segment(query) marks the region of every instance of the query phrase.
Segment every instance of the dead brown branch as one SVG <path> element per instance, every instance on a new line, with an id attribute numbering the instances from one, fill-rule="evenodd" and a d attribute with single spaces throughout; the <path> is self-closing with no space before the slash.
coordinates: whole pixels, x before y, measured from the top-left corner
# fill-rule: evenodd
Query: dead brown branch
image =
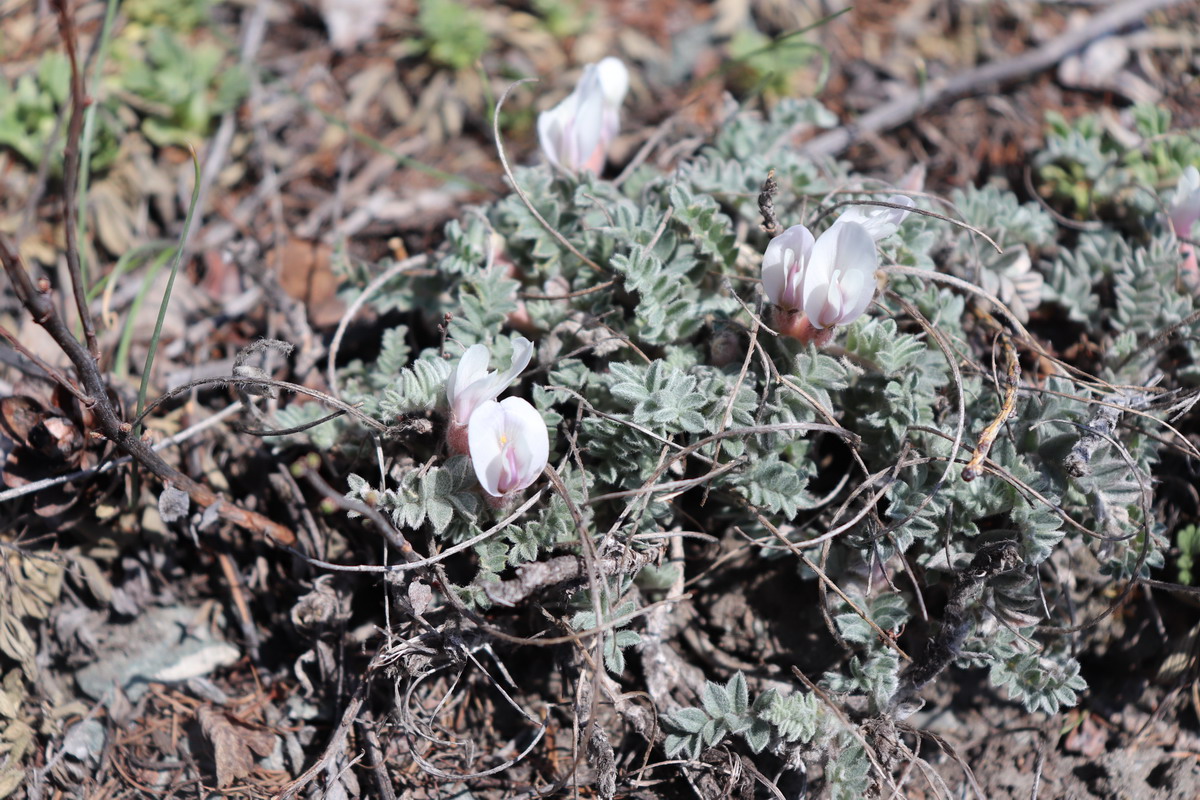
<path id="1" fill-rule="evenodd" d="M 1180 4 L 1183 0 L 1124 0 L 1094 15 L 1086 24 L 1068 31 L 1041 46 L 1010 59 L 988 63 L 945 79 L 936 80 L 908 91 L 891 101 L 878 106 L 854 122 L 820 135 L 801 146 L 801 152 L 809 157 L 835 156 L 868 137 L 902 125 L 922 113 L 951 99 L 975 93 L 990 87 L 1011 82 L 1047 69 L 1094 40 L 1140 21 L 1152 12 Z"/>
<path id="2" fill-rule="evenodd" d="M 120 419 L 108 398 L 107 386 L 96 359 L 72 333 L 58 313 L 50 297 L 49 286 L 35 286 L 15 246 L 7 236 L 0 235 L 0 260 L 19 300 L 39 325 L 43 327 L 75 367 L 86 396 L 86 403 L 93 413 L 101 433 L 165 485 L 185 491 L 198 507 L 207 508 L 219 503 L 218 512 L 221 518 L 251 532 L 264 534 L 274 542 L 291 546 L 297 539 L 291 530 L 255 512 L 241 508 L 180 472 L 169 464 L 141 438 L 134 435 L 132 426 Z"/>
<path id="3" fill-rule="evenodd" d="M 66 257 L 75 302 L 82 326 L 88 350 L 95 360 L 100 355 L 93 322 L 87 306 L 78 239 L 77 200 L 79 177 L 79 147 L 87 101 L 84 94 L 83 79 L 78 63 L 73 18 L 65 0 L 55 0 L 60 31 L 68 56 L 71 74 L 70 86 L 72 103 L 64 154 L 64 173 L 63 192 Z"/>

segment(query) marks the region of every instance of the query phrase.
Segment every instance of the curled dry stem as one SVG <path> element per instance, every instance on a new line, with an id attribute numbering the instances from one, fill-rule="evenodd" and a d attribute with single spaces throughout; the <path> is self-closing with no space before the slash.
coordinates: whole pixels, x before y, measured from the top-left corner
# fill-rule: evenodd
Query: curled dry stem
<path id="1" fill-rule="evenodd" d="M 1007 334 L 1001 332 L 999 341 L 1006 357 L 1006 367 L 1003 400 L 996 416 L 981 432 L 972 456 L 961 472 L 962 481 L 970 482 L 978 476 L 980 467 L 998 436 L 1002 427 L 1015 413 L 1017 393 L 1021 376 L 1019 360 L 1011 339 Z"/>
<path id="2" fill-rule="evenodd" d="M 889 208 L 931 217 L 965 229 L 977 235 L 986 241 L 1001 255 L 1004 251 L 995 240 L 978 228 L 967 223 L 939 213 L 924 209 L 885 201 L 871 200 L 847 200 L 840 201 L 821 211 L 812 224 L 817 224 L 837 209 L 848 206 L 872 206 Z M 906 194 L 901 191 L 896 194 Z"/>
<path id="3" fill-rule="evenodd" d="M 340 320 L 330 345 L 326 365 L 326 380 L 333 395 L 340 398 L 335 369 L 337 356 L 345 333 L 350 323 L 369 298 L 390 280 L 403 273 L 423 266 L 427 260 L 425 255 L 417 255 L 396 263 L 371 281 L 348 307 Z"/>

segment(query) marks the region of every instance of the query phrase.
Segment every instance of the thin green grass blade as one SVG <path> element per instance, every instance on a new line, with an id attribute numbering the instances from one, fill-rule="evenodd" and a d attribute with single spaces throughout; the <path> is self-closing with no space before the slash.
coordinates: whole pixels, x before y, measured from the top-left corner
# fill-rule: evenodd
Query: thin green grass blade
<path id="1" fill-rule="evenodd" d="M 100 296 L 107 286 L 114 283 L 126 272 L 134 269 L 156 253 L 161 254 L 162 250 L 172 248 L 174 243 L 164 240 L 156 240 L 136 246 L 122 255 L 109 273 L 101 277 L 86 293 L 86 297 L 89 302 Z"/>
<path id="2" fill-rule="evenodd" d="M 129 354 L 135 329 L 134 322 L 160 270 L 176 252 L 174 245 L 170 245 L 161 252 L 152 260 L 143 280 L 141 288 L 131 304 L 125 318 L 115 358 L 114 373 L 120 378 L 126 378 L 129 373 Z"/>
<path id="3" fill-rule="evenodd" d="M 492 92 L 490 78 L 481 60 L 476 62 L 475 66 L 481 81 L 481 85 L 484 97 L 486 108 L 486 114 L 485 119 L 492 119 L 495 113 L 495 106 L 496 106 L 494 93 Z"/>
<path id="4" fill-rule="evenodd" d="M 187 241 L 198 199 L 201 181 L 200 165 L 194 148 L 192 154 L 194 170 L 194 184 L 188 210 L 168 280 L 153 333 L 150 342 L 139 390 L 137 404 L 137 416 L 141 416 L 145 403 L 153 363 L 166 314 L 183 253 L 183 244 Z M 140 426 L 134 431 L 134 435 L 140 435 Z"/>

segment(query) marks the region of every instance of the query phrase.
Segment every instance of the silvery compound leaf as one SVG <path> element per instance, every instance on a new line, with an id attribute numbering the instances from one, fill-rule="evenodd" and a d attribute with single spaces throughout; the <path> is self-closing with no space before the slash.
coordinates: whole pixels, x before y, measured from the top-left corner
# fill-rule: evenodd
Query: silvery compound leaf
<path id="1" fill-rule="evenodd" d="M 954 553 L 949 561 L 947 549 L 939 548 L 922 564 L 926 569 L 953 572 L 958 572 L 965 568 L 971 561 L 972 557 L 971 553 Z"/>
<path id="2" fill-rule="evenodd" d="M 190 505 L 190 497 L 186 492 L 168 484 L 160 494 L 158 502 L 159 513 L 164 522 L 172 523 L 185 518 L 188 513 Z"/>
<path id="3" fill-rule="evenodd" d="M 14 718 L 18 715 L 25 693 L 18 688 L 10 689 L 6 687 L 3 691 L 0 691 L 0 719 L 10 719 Z"/>
<path id="4" fill-rule="evenodd" d="M 18 766 L 10 766 L 8 767 L 0 768 L 0 799 L 7 797 L 25 782 L 25 771 Z"/>
<path id="5" fill-rule="evenodd" d="M 23 720 L 11 720 L 0 732 L 0 741 L 6 742 L 7 748 L 5 754 L 7 760 L 19 763 L 27 753 L 31 751 L 34 745 L 34 732 L 31 726 Z"/>
<path id="6" fill-rule="evenodd" d="M 981 271 L 980 280 L 982 288 L 1000 299 L 1020 322 L 1028 323 L 1030 312 L 1040 306 L 1043 278 L 1041 274 L 1032 270 L 1032 263 L 1028 251 L 1023 247 L 1013 247 L 986 268 Z"/>
<path id="7" fill-rule="evenodd" d="M 43 556 L 13 551 L 8 560 L 8 573 L 13 583 L 9 595 L 13 613 L 18 617 L 45 619 L 60 593 L 64 571 L 61 564 Z"/>

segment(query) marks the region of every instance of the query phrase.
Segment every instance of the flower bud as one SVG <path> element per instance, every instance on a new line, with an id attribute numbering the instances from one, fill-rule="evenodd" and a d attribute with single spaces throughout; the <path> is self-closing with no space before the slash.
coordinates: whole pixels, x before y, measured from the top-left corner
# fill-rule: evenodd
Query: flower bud
<path id="1" fill-rule="evenodd" d="M 543 152 L 554 166 L 572 174 L 585 170 L 598 174 L 602 171 L 609 146 L 620 130 L 620 107 L 628 88 L 629 78 L 627 69 L 619 59 L 608 57 L 596 64 L 587 65 L 575 90 L 557 106 L 540 114 L 538 120 L 538 135 Z"/>
<path id="2" fill-rule="evenodd" d="M 547 427 L 541 416 L 533 406 L 521 398 L 510 397 L 501 402 L 490 400 L 478 406 L 469 420 L 468 431 L 469 452 L 477 479 L 486 493 L 494 498 L 504 498 L 531 485 L 541 473 L 547 464 L 549 452 L 549 440 Z"/>

